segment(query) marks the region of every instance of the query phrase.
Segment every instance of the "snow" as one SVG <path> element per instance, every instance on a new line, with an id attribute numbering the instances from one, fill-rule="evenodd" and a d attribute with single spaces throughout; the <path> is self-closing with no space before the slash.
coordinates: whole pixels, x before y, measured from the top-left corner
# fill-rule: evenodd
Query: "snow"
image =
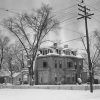
<path id="1" fill-rule="evenodd" d="M 0 76 L 4 77 L 5 76 L 10 76 L 10 71 L 6 71 L 2 69 L 0 72 Z"/>
<path id="2" fill-rule="evenodd" d="M 93 94 L 92 92 L 91 94 L 90 91 L 86 91 L 82 90 L 81 91 L 77 90 L 54 90 L 38 89 L 0 89 L 0 99 L 3 100 L 30 100 L 28 99 L 32 100 L 30 99 L 35 100 L 100 100 L 100 90 L 94 90 Z"/>
<path id="3" fill-rule="evenodd" d="M 14 73 L 13 76 L 14 77 L 15 77 L 21 74 L 19 71 L 18 73 Z"/>

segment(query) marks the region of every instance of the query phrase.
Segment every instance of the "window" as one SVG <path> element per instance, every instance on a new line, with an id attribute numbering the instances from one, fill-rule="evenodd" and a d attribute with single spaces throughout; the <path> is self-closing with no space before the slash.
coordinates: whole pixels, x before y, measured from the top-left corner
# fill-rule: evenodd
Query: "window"
<path id="1" fill-rule="evenodd" d="M 55 77 L 55 81 L 57 82 L 57 77 Z"/>
<path id="2" fill-rule="evenodd" d="M 73 65 L 72 62 L 67 62 L 67 66 L 70 68 L 74 66 Z"/>
<path id="3" fill-rule="evenodd" d="M 45 55 L 45 51 L 43 49 L 43 55 Z"/>
<path id="4" fill-rule="evenodd" d="M 75 65 L 75 69 L 77 69 L 77 65 Z"/>
<path id="5" fill-rule="evenodd" d="M 80 61 L 79 64 L 80 67 L 82 65 Z"/>
<path id="6" fill-rule="evenodd" d="M 58 50 L 59 49 L 56 49 L 57 55 L 59 53 Z"/>
<path id="7" fill-rule="evenodd" d="M 41 84 L 43 81 L 41 76 L 41 78 Z"/>
<path id="8" fill-rule="evenodd" d="M 66 54 L 65 50 L 63 50 L 63 53 Z"/>
<path id="9" fill-rule="evenodd" d="M 77 69 L 77 63 L 75 61 L 74 64 L 75 69 Z"/>
<path id="10" fill-rule="evenodd" d="M 57 61 L 55 59 L 55 68 L 57 68 Z"/>
<path id="11" fill-rule="evenodd" d="M 53 53 L 52 49 L 51 51 L 50 49 L 50 53 Z"/>
<path id="12" fill-rule="evenodd" d="M 48 53 L 50 53 L 50 49 L 48 49 Z"/>
<path id="13" fill-rule="evenodd" d="M 59 68 L 62 68 L 62 62 L 60 60 L 59 64 Z"/>
<path id="14" fill-rule="evenodd" d="M 71 51 L 71 52 L 75 57 L 76 55 L 76 51 Z"/>
<path id="15" fill-rule="evenodd" d="M 70 82 L 70 77 L 67 77 L 67 80 L 69 84 Z"/>
<path id="16" fill-rule="evenodd" d="M 73 76 L 72 79 L 73 83 L 75 80 L 75 78 Z"/>
<path id="17" fill-rule="evenodd" d="M 42 50 L 40 50 L 41 55 L 42 54 Z"/>
<path id="18" fill-rule="evenodd" d="M 61 50 L 59 50 L 59 54 L 61 54 Z"/>
<path id="19" fill-rule="evenodd" d="M 66 51 L 66 55 L 70 55 L 70 51 Z"/>
<path id="20" fill-rule="evenodd" d="M 45 50 L 45 54 L 49 53 L 47 52 L 49 51 Z"/>
<path id="21" fill-rule="evenodd" d="M 43 63 L 43 67 L 46 68 L 47 66 L 47 62 L 44 61 Z"/>

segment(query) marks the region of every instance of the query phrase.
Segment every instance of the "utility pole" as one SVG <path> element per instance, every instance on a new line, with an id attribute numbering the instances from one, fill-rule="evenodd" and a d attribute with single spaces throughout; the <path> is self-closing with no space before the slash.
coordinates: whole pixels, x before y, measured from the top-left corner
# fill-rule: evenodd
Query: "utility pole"
<path id="1" fill-rule="evenodd" d="M 82 16 L 76 19 L 79 19 L 77 20 L 84 18 L 85 19 L 85 23 L 86 35 L 87 47 L 88 61 L 89 70 L 90 84 L 90 92 L 93 92 L 93 77 L 92 73 L 93 73 L 91 60 L 90 55 L 89 41 L 88 28 L 87 19 L 92 19 L 89 17 L 95 14 L 91 14 L 86 11 L 90 11 L 91 10 L 87 8 L 85 4 L 85 6 L 81 5 L 84 3 L 80 4 L 78 4 L 78 6 L 79 8 L 77 9 L 85 14 L 82 14 L 78 13 L 78 15 Z"/>

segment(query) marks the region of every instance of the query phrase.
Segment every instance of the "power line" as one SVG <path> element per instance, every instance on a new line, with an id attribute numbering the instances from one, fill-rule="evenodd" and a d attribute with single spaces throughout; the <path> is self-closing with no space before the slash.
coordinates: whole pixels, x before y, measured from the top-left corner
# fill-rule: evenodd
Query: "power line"
<path id="1" fill-rule="evenodd" d="M 92 8 L 100 13 L 100 10 L 92 6 L 88 5 L 86 5 Z"/>
<path id="2" fill-rule="evenodd" d="M 74 17 L 76 16 L 69 18 L 68 18 L 60 22 L 61 23 L 62 23 L 71 19 L 73 19 L 77 17 L 78 16 Z"/>
<path id="3" fill-rule="evenodd" d="M 86 38 L 87 42 L 86 40 L 87 44 L 87 48 L 86 51 L 87 49 L 88 59 L 89 69 L 90 83 L 90 92 L 93 92 L 93 77 L 92 73 L 93 73 L 91 60 L 90 55 L 90 50 L 89 43 L 89 39 L 88 30 L 87 19 L 91 19 L 90 16 L 95 15 L 88 12 L 89 11 L 91 10 L 89 9 L 85 6 L 81 5 L 78 4 L 79 8 L 79 11 L 83 12 L 85 14 L 77 14 L 81 16 L 77 19 L 81 19 L 84 18 L 85 20 L 86 36 Z"/>
<path id="4" fill-rule="evenodd" d="M 77 12 L 73 11 L 69 12 L 66 12 L 59 15 L 56 15 L 56 17 L 63 17 L 71 15 L 77 14 Z"/>
<path id="5" fill-rule="evenodd" d="M 77 18 L 67 21 L 65 25 L 68 25 L 76 22 L 78 20 L 74 20 Z"/>
<path id="6" fill-rule="evenodd" d="M 0 8 L 0 10 L 2 10 L 8 12 L 15 14 L 20 15 L 19 13 L 14 11 L 3 8 Z"/>
<path id="7" fill-rule="evenodd" d="M 63 9 L 58 10 L 52 13 L 55 13 L 63 11 L 68 10 L 78 5 L 76 4 L 73 5 Z"/>
<path id="8" fill-rule="evenodd" d="M 70 42 L 81 39 L 81 37 L 77 37 L 79 38 L 75 38 L 61 43 L 59 44 L 63 44 L 67 42 Z M 86 37 L 85 35 L 84 37 Z"/>
<path id="9" fill-rule="evenodd" d="M 72 40 L 65 41 L 59 44 L 63 44 L 67 42 L 73 42 L 73 41 L 81 39 L 83 37 L 77 37 L 79 38 L 70 39 Z M 41 43 L 48 41 L 49 42 L 50 42 L 54 43 L 55 42 L 50 40 L 46 40 Z M 85 35 L 84 37 L 86 37 Z"/>

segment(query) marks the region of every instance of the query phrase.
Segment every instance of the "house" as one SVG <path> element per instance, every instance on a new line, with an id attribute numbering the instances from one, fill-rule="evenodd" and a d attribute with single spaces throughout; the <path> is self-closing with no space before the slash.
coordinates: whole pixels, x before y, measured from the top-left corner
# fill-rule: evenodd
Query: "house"
<path id="1" fill-rule="evenodd" d="M 49 47 L 44 47 L 39 49 L 40 53 L 40 54 L 37 58 L 35 66 L 35 84 L 42 84 L 42 85 L 46 84 L 50 85 L 61 84 L 73 84 L 77 83 L 77 78 L 79 78 L 84 79 L 81 77 L 85 77 L 81 74 L 85 73 L 83 71 L 83 58 L 81 57 L 77 57 L 77 51 L 72 49 L 68 48 L 68 46 L 64 46 L 64 48 L 60 47 L 55 43 L 53 46 Z"/>
<path id="2" fill-rule="evenodd" d="M 6 70 L 2 69 L 0 71 L 0 84 L 6 83 L 10 82 L 8 81 L 10 76 L 10 72 Z"/>
<path id="3" fill-rule="evenodd" d="M 26 68 L 23 68 L 21 72 L 19 72 L 13 73 L 13 84 L 15 85 L 28 84 L 29 82 L 29 72 L 28 68 L 24 67 Z"/>

